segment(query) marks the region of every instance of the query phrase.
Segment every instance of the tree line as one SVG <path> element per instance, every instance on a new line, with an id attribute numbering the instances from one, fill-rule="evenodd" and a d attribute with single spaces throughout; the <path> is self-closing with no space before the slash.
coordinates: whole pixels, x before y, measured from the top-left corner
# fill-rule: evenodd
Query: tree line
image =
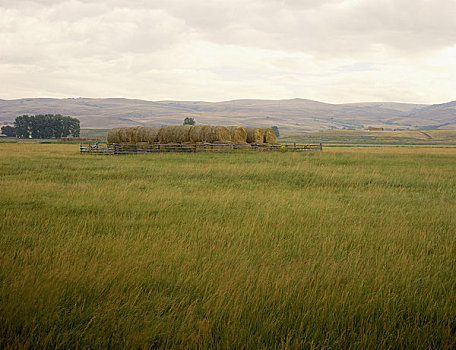
<path id="1" fill-rule="evenodd" d="M 2 127 L 2 132 L 6 132 L 8 136 L 14 133 L 17 138 L 36 138 L 40 139 L 51 138 L 58 138 L 70 136 L 79 137 L 80 133 L 80 122 L 78 119 L 67 116 L 48 114 L 42 115 L 24 115 L 16 117 L 14 124 L 14 131 L 11 126 Z"/>

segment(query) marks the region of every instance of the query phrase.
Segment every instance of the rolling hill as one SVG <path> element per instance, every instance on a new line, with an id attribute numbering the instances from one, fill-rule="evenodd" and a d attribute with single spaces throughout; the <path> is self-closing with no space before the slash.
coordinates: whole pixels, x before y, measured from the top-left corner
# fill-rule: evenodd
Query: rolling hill
<path id="1" fill-rule="evenodd" d="M 270 126 L 275 125 L 284 130 L 316 131 L 321 130 L 361 130 L 371 126 L 382 127 L 386 129 L 424 129 L 428 130 L 447 129 L 456 129 L 456 101 L 443 104 L 431 105 L 396 103 L 364 103 L 332 104 L 303 99 L 279 100 L 237 100 L 221 102 L 181 101 L 151 101 L 117 98 L 72 98 L 62 99 L 40 98 L 30 98 L 13 100 L 0 100 L 0 124 L 12 123 L 16 116 L 24 114 L 57 113 L 79 118 L 83 128 L 108 128 L 117 126 L 181 124 L 185 117 L 192 117 L 200 124 L 236 125 L 249 126 Z"/>

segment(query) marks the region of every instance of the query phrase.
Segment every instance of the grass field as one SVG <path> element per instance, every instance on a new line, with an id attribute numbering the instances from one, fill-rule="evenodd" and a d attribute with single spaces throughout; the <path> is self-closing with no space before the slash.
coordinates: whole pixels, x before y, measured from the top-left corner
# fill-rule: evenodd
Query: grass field
<path id="1" fill-rule="evenodd" d="M 81 156 L 77 145 L 1 143 L 0 148 L 0 348 L 84 347 L 185 348 L 452 348 L 456 342 L 456 147 L 373 148 L 335 148 L 309 153 L 164 154 L 128 156 Z"/>
<path id="2" fill-rule="evenodd" d="M 81 137 L 83 137 L 98 138 L 106 140 L 108 129 L 81 129 L 80 134 Z"/>
<path id="3" fill-rule="evenodd" d="M 339 145 L 375 145 L 379 146 L 390 145 L 396 145 L 400 146 L 409 145 L 456 145 L 456 130 L 415 130 L 393 131 L 368 131 L 356 130 L 352 131 L 344 130 L 336 130 L 317 132 L 306 132 L 296 133 L 285 130 L 281 132 L 280 142 L 318 143 L 322 142 L 325 146 L 332 145 L 334 146 Z"/>

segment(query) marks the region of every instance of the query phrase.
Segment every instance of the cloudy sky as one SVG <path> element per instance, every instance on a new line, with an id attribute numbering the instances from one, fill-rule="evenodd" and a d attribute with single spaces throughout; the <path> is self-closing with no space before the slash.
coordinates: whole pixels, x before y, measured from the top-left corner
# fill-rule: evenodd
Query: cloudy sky
<path id="1" fill-rule="evenodd" d="M 363 101 L 388 101 L 434 103 L 456 100 L 456 0 L 168 0 L 0 0 L 0 99 L 31 97 L 122 97 L 152 100 L 196 100 L 217 101 L 241 98 L 283 99 L 298 97 L 336 103 Z"/>

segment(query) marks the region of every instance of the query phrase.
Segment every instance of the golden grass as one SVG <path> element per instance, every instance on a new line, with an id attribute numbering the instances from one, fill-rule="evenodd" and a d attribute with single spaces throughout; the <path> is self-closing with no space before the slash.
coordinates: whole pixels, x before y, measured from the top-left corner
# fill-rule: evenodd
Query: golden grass
<path id="1" fill-rule="evenodd" d="M 177 348 L 449 348 L 455 347 L 456 245 L 456 148 L 327 148 L 324 152 L 296 153 L 153 154 L 130 156 L 79 156 L 77 145 L 17 144 L 0 144 L 0 218 L 0 348 L 82 347 Z"/>

